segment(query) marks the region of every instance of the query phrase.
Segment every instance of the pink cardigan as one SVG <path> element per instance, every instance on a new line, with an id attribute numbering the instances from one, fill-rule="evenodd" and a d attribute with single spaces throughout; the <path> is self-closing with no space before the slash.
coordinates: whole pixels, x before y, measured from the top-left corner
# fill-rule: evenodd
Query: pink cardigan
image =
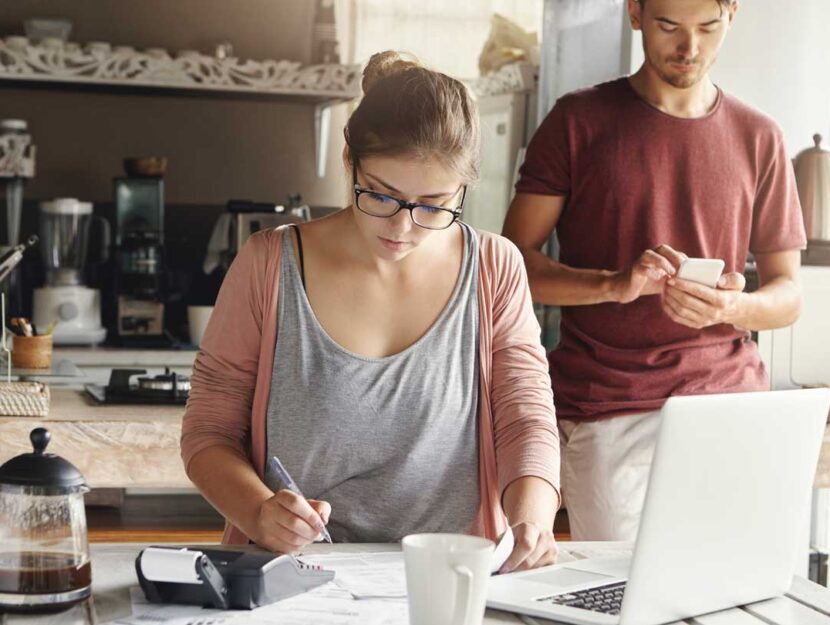
<path id="1" fill-rule="evenodd" d="M 506 238 L 479 231 L 480 255 L 478 294 L 480 313 L 480 344 L 479 459 L 480 507 L 472 532 L 493 539 L 506 529 L 506 519 L 501 508 L 501 494 L 510 483 L 523 476 L 538 476 L 550 482 L 559 494 L 559 443 L 546 357 L 540 341 L 540 328 L 534 313 L 523 261 L 517 249 Z M 216 445 L 227 446 L 248 457 L 261 478 L 264 473 L 266 446 L 266 417 L 277 332 L 277 310 L 283 228 L 257 232 L 252 236 L 236 257 L 221 288 L 194 365 L 191 390 L 183 422 L 181 451 L 187 472 L 192 458 L 201 450 Z M 237 544 L 247 542 L 247 537 L 237 528 L 227 523 L 223 542 Z"/>

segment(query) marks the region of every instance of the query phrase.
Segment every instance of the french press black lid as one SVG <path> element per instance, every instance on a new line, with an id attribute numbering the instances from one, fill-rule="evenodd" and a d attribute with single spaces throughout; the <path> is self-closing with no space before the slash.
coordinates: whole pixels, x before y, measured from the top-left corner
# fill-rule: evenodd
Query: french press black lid
<path id="1" fill-rule="evenodd" d="M 59 494 L 78 491 L 86 488 L 84 477 L 75 466 L 60 456 L 44 452 L 51 438 L 50 432 L 46 428 L 39 427 L 31 430 L 30 437 L 33 447 L 33 452 L 19 455 L 9 460 L 0 467 L 0 485 L 30 486 L 42 488 L 50 494 Z"/>

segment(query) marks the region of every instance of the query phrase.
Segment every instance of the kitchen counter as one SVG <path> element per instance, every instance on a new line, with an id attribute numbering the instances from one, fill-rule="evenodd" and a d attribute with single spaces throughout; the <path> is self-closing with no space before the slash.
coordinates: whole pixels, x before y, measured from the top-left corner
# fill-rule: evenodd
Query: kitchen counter
<path id="1" fill-rule="evenodd" d="M 98 405 L 82 391 L 51 387 L 50 414 L 46 417 L 0 417 L 0 464 L 18 454 L 32 451 L 28 433 L 34 428 L 42 426 L 50 430 L 52 438 L 48 451 L 61 455 L 78 467 L 92 488 L 144 487 L 151 488 L 185 488 L 193 486 L 184 472 L 179 451 L 179 440 L 184 406 L 125 405 Z"/>
<path id="2" fill-rule="evenodd" d="M 94 622 L 103 623 L 137 616 L 133 611 L 131 597 L 134 592 L 139 601 L 143 598 L 138 587 L 134 561 L 139 552 L 149 545 L 145 543 L 99 544 L 90 546 L 93 575 L 92 580 L 93 600 L 83 602 L 64 612 L 53 615 L 0 615 L 0 625 L 73 625 Z M 830 625 L 830 590 L 799 577 L 794 577 L 789 591 L 783 596 L 752 604 L 745 608 L 733 608 L 695 619 L 677 621 L 671 625 L 687 625 L 706 623 L 725 625 L 789 625 L 796 622 L 802 625 Z M 583 559 L 586 554 L 615 557 L 629 555 L 631 544 L 612 542 L 560 542 L 560 563 Z M 400 544 L 344 544 L 330 545 L 318 543 L 303 549 L 308 554 L 371 552 L 400 550 Z M 481 625 L 514 624 L 525 622 L 518 615 L 487 608 Z M 209 618 L 222 613 L 208 612 L 203 615 L 190 607 L 181 607 L 179 623 L 199 623 L 222 622 Z M 323 598 L 318 603 L 310 602 L 294 616 L 305 616 L 304 622 L 322 621 L 320 611 L 330 609 Z M 337 623 L 359 623 L 359 610 L 356 602 L 355 609 L 338 614 Z M 272 610 L 251 622 L 284 622 L 279 613 Z M 142 620 L 150 623 L 163 621 L 163 617 L 148 606 L 136 603 L 149 611 Z M 382 622 L 407 624 L 406 617 L 397 619 L 397 611 L 391 611 Z M 326 612 L 326 622 L 334 622 L 334 612 Z M 539 618 L 539 623 L 554 623 Z M 188 619 L 185 614 L 196 615 Z"/>
<path id="3" fill-rule="evenodd" d="M 197 354 L 197 350 L 148 349 L 105 347 L 96 346 L 92 347 L 64 346 L 56 346 L 54 350 L 54 356 L 61 358 L 65 358 L 71 361 L 77 366 L 113 367 L 132 368 L 167 366 L 174 367 L 191 367 Z"/>
<path id="4" fill-rule="evenodd" d="M 102 347 L 59 346 L 54 348 L 54 358 L 73 363 L 82 377 L 47 378 L 42 380 L 55 386 L 60 385 L 71 388 L 82 389 L 84 384 L 92 383 L 104 386 L 108 384 L 113 369 L 134 369 L 145 370 L 150 377 L 162 373 L 166 367 L 180 375 L 191 376 L 192 368 L 198 351 L 194 349 L 187 350 Z"/>
<path id="5" fill-rule="evenodd" d="M 80 468 L 90 486 L 96 488 L 146 487 L 151 488 L 188 488 L 193 486 L 186 476 L 180 459 L 179 442 L 184 406 L 124 405 L 98 405 L 81 391 L 52 386 L 50 413 L 47 417 L 0 417 L 0 464 L 20 453 L 31 451 L 29 433 L 34 427 L 43 426 L 53 433 L 49 450 L 65 457 Z M 825 433 L 815 481 L 816 488 L 830 488 L 830 428 Z"/>
<path id="6" fill-rule="evenodd" d="M 132 593 L 142 601 L 143 597 L 136 578 L 135 559 L 141 550 L 151 545 L 144 543 L 90 544 L 93 600 L 83 602 L 64 612 L 52 615 L 0 615 L 0 625 L 87 625 L 91 622 L 105 623 L 134 616 L 131 599 Z M 631 548 L 630 544 L 613 542 L 605 543 L 562 543 L 561 561 L 582 560 L 585 550 L 609 555 L 628 554 Z M 343 543 L 335 545 L 317 543 L 305 547 L 303 553 L 310 554 L 399 551 L 401 544 L 355 543 Z M 481 625 L 514 624 L 522 622 L 518 616 L 498 610 L 488 609 Z M 177 622 L 192 624 L 222 622 L 208 617 L 216 612 L 207 612 L 202 619 L 198 617 L 198 610 L 184 606 L 180 609 L 182 614 L 197 614 L 194 618 L 181 617 Z M 322 620 L 319 611 L 324 608 L 316 604 L 308 607 L 307 623 L 335 621 L 334 617 L 328 615 Z M 801 579 L 800 587 L 819 598 L 830 593 L 826 588 L 817 587 Z M 351 611 L 340 615 L 336 622 L 346 624 L 359 623 L 359 616 Z M 387 625 L 408 625 L 406 618 L 399 620 L 395 618 L 397 611 L 381 621 Z M 271 613 L 269 619 L 261 615 L 257 623 L 284 623 L 280 615 Z M 144 620 L 148 623 L 161 623 L 162 619 L 148 612 Z M 747 621 L 751 624 L 761 625 L 760 621 Z M 380 601 L 383 606 L 383 600 L 370 599 L 362 601 Z M 380 623 L 381 619 L 372 619 L 372 622 Z M 725 625 L 733 621 L 721 620 Z M 300 621 L 290 618 L 292 624 Z"/>

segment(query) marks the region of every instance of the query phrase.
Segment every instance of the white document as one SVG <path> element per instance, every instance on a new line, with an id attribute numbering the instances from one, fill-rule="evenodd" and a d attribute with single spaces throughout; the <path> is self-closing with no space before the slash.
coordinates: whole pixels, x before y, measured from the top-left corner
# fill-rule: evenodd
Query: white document
<path id="1" fill-rule="evenodd" d="M 408 612 L 406 601 L 372 600 L 356 600 L 350 592 L 330 582 L 310 591 L 252 610 L 239 610 L 225 611 L 206 609 L 196 606 L 161 604 L 153 604 L 146 601 L 142 590 L 138 587 L 131 588 L 132 615 L 111 622 L 115 625 L 305 625 L 313 624 L 318 625 L 408 625 Z"/>
<path id="2" fill-rule="evenodd" d="M 236 612 L 233 620 L 227 622 L 223 625 L 356 625 L 408 625 L 408 612 L 406 602 L 383 600 L 355 600 L 350 593 L 330 582 L 308 592 L 244 613 Z"/>
<path id="3" fill-rule="evenodd" d="M 301 558 L 304 562 L 320 565 L 336 572 L 335 580 L 304 593 L 254 610 L 223 611 L 204 609 L 194 606 L 152 604 L 147 602 L 140 588 L 131 588 L 132 615 L 113 622 L 119 625 L 240 625 L 250 623 L 257 625 L 307 625 L 311 623 L 322 625 L 407 625 L 406 578 L 402 551 L 326 554 L 304 554 Z M 512 530 L 508 529 L 494 551 L 492 570 L 497 571 L 513 550 L 514 540 Z"/>
<path id="4" fill-rule="evenodd" d="M 354 599 L 406 599 L 406 581 L 403 552 L 365 552 L 346 554 L 303 554 L 302 560 L 336 571 L 334 584 L 349 592 Z M 495 549 L 492 558 L 491 573 L 497 573 L 514 549 L 514 537 L 512 529 L 508 527 Z"/>
<path id="5" fill-rule="evenodd" d="M 158 625 L 162 623 L 173 625 L 224 625 L 237 615 L 247 613 L 247 611 L 226 611 L 201 608 L 197 606 L 166 604 L 154 604 L 147 601 L 140 587 L 136 586 L 130 588 L 132 614 L 110 622 L 119 625 Z"/>
<path id="6" fill-rule="evenodd" d="M 328 554 L 322 555 L 304 554 L 301 560 L 320 565 L 336 572 L 334 584 L 348 591 L 354 599 L 406 599 L 406 584 L 403 553 L 398 551 L 395 552 L 366 552 L 346 554 Z"/>
<path id="7" fill-rule="evenodd" d="M 594 547 L 586 547 L 572 548 L 566 543 L 559 543 L 560 548 L 560 552 L 557 563 L 562 564 L 569 562 L 591 558 L 618 558 L 632 555 L 633 551 L 630 546 L 623 548 L 615 546 L 605 547 L 600 546 Z"/>
<path id="8" fill-rule="evenodd" d="M 491 569 L 491 574 L 497 573 L 501 567 L 512 553 L 515 543 L 514 535 L 510 526 L 508 526 L 507 529 L 501 538 L 493 553 Z"/>

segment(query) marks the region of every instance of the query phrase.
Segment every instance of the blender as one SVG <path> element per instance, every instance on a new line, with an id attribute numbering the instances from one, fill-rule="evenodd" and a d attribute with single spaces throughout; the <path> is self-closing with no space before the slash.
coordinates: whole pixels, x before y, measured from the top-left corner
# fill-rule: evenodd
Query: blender
<path id="1" fill-rule="evenodd" d="M 59 198 L 40 204 L 40 244 L 46 274 L 45 285 L 34 290 L 33 320 L 36 327 L 45 328 L 54 321 L 53 342 L 57 344 L 92 345 L 100 343 L 106 338 L 106 331 L 101 322 L 101 292 L 83 284 L 83 270 L 85 265 L 90 224 L 94 218 L 103 221 L 102 257 L 106 258 L 109 241 L 109 222 L 92 214 L 92 204 L 72 198 Z"/>
<path id="2" fill-rule="evenodd" d="M 17 119 L 0 119 L 0 233 L 0 254 L 14 256 L 19 242 L 21 216 L 25 183 L 35 175 L 35 146 L 29 133 L 27 121 Z M 11 302 L 14 309 L 22 309 L 22 292 L 19 272 L 10 273 L 13 266 L 9 270 L 8 280 L 2 285 L 2 289 Z"/>

